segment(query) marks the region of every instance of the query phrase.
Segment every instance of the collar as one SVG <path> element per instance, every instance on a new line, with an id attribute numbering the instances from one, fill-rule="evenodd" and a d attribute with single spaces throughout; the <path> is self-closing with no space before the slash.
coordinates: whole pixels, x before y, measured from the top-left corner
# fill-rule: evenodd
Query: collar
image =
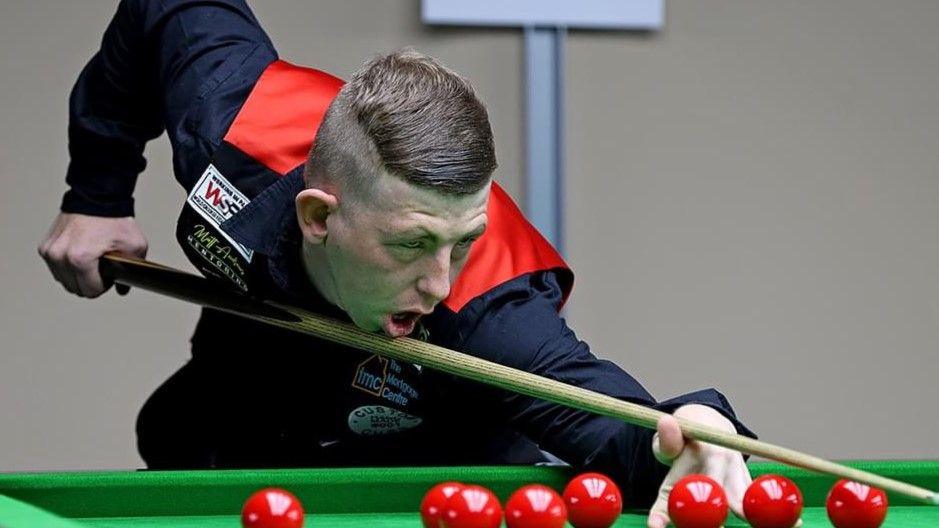
<path id="1" fill-rule="evenodd" d="M 297 194 L 303 190 L 302 165 L 286 174 L 264 190 L 253 199 L 240 211 L 221 224 L 221 229 L 240 243 L 260 253 L 269 257 L 276 253 L 287 223 L 294 218 L 294 201 Z"/>
<path id="2" fill-rule="evenodd" d="M 261 192 L 241 210 L 221 224 L 220 228 L 237 241 L 267 258 L 266 272 L 280 294 L 301 305 L 328 305 L 305 275 L 300 257 L 302 236 L 295 215 L 295 196 L 304 189 L 302 174 L 303 166 L 291 171 Z"/>

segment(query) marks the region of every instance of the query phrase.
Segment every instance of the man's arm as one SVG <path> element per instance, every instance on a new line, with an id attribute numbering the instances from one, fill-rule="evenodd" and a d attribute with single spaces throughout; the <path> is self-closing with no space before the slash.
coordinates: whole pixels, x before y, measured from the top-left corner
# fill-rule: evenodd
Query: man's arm
<path id="1" fill-rule="evenodd" d="M 143 152 L 146 142 L 167 130 L 175 147 L 185 139 L 187 112 L 210 90 L 224 79 L 215 79 L 228 59 L 261 47 L 275 59 L 274 48 L 243 0 L 168 0 L 159 2 L 123 0 L 104 35 L 101 47 L 81 72 L 70 97 L 68 190 L 63 199 L 60 214 L 38 250 L 56 278 L 72 293 L 95 298 L 107 289 L 97 272 L 97 261 L 104 252 L 116 250 L 142 256 L 146 253 L 146 241 L 133 219 L 133 192 L 138 174 L 146 167 Z"/>
<path id="2" fill-rule="evenodd" d="M 561 291 L 552 272 L 542 272 L 521 277 L 475 300 L 465 309 L 467 316 L 477 319 L 474 329 L 459 347 L 463 351 L 503 364 L 671 413 L 690 404 L 701 404 L 715 410 L 742 434 L 753 435 L 736 417 L 728 401 L 712 388 L 658 403 L 634 378 L 612 363 L 594 357 L 586 343 L 579 340 L 557 313 L 561 298 Z M 652 449 L 653 431 L 605 417 L 599 416 L 516 394 L 499 391 L 492 396 L 499 399 L 500 408 L 511 425 L 548 451 L 577 466 L 595 468 L 611 475 L 624 487 L 625 494 L 635 503 L 650 505 L 669 467 L 657 461 Z"/>

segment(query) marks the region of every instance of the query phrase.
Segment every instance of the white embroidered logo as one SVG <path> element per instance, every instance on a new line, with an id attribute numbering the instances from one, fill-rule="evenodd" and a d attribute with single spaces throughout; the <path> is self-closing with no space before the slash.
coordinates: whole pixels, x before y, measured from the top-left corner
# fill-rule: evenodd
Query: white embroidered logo
<path id="1" fill-rule="evenodd" d="M 233 216 L 251 201 L 226 179 L 222 175 L 211 163 L 188 195 L 187 201 L 197 213 L 218 229 L 219 233 L 232 243 L 233 247 L 250 262 L 253 256 L 252 250 L 238 243 L 218 227 L 226 220 Z"/>

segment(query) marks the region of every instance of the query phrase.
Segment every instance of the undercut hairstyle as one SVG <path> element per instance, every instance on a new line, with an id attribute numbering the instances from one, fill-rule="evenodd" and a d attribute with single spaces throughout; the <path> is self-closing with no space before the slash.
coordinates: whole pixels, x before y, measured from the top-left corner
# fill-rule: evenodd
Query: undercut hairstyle
<path id="1" fill-rule="evenodd" d="M 376 178 L 385 171 L 417 186 L 452 195 L 465 195 L 477 192 L 487 184 L 497 165 L 492 134 L 487 112 L 468 81 L 433 58 L 413 50 L 402 50 L 378 57 L 366 63 L 341 89 L 330 105 L 319 128 L 304 171 L 305 184 L 309 188 L 322 179 L 338 183 L 343 189 L 367 194 Z"/>

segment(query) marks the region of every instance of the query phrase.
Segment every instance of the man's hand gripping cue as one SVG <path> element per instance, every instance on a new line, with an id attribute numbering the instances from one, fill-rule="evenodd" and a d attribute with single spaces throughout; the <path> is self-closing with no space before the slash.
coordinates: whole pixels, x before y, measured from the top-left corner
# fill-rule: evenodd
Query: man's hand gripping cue
<path id="1" fill-rule="evenodd" d="M 103 280 L 98 269 L 98 261 L 106 252 L 115 251 L 143 258 L 147 254 L 148 243 L 133 217 L 111 218 L 68 213 L 60 213 L 55 220 L 49 232 L 38 248 L 40 254 L 45 261 L 56 280 L 70 292 L 83 297 L 92 298 L 100 296 L 112 286 Z"/>
<path id="2" fill-rule="evenodd" d="M 744 495 L 752 480 L 742 454 L 725 448 L 684 438 L 677 421 L 671 416 L 660 418 L 652 444 L 653 452 L 659 461 L 671 467 L 660 488 L 658 496 L 649 514 L 647 528 L 664 528 L 669 525 L 668 506 L 668 497 L 675 483 L 686 475 L 697 473 L 707 475 L 722 485 L 726 493 L 730 508 L 737 517 L 744 518 L 742 504 Z M 691 404 L 679 408 L 674 412 L 674 416 L 714 427 L 734 434 L 737 430 L 728 419 L 712 408 L 703 405 Z M 803 523 L 799 520 L 796 527 Z"/>

